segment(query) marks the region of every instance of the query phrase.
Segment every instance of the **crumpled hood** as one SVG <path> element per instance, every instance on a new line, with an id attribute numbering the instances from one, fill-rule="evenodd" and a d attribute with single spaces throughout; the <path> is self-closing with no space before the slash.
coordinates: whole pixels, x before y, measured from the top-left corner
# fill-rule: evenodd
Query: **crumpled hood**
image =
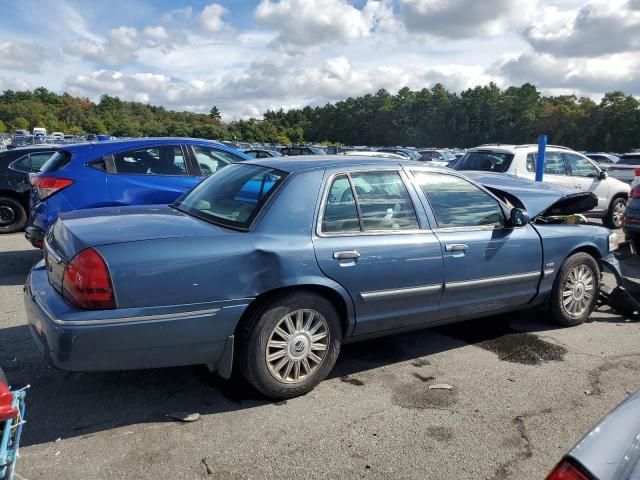
<path id="1" fill-rule="evenodd" d="M 594 208 L 598 201 L 596 195 L 590 192 L 572 190 L 542 182 L 537 182 L 507 174 L 498 173 L 465 171 L 465 175 L 498 195 L 502 193 L 511 201 L 515 197 L 514 205 L 519 206 L 518 202 L 524 208 L 532 219 L 543 214 L 550 215 L 565 215 L 585 212 Z"/>

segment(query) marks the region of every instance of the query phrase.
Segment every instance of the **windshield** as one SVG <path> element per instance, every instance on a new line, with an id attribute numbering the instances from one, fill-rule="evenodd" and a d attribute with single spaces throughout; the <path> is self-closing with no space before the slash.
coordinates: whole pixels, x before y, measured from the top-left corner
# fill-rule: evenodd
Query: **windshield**
<path id="1" fill-rule="evenodd" d="M 243 229 L 247 230 L 268 199 L 287 176 L 286 172 L 267 167 L 245 164 L 233 164 L 215 173 L 173 204 L 175 208 L 199 218 L 224 226 Z"/>
<path id="2" fill-rule="evenodd" d="M 510 165 L 514 155 L 505 153 L 493 152 L 469 152 L 462 157 L 455 165 L 455 170 L 470 170 L 494 172 L 506 172 Z"/>

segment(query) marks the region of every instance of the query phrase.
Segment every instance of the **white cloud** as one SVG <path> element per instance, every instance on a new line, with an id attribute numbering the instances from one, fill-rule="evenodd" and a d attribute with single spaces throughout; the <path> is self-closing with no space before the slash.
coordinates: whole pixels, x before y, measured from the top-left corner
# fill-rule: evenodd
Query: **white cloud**
<path id="1" fill-rule="evenodd" d="M 373 22 L 360 10 L 342 0 L 261 0 L 255 11 L 255 19 L 261 25 L 279 32 L 275 44 L 284 50 L 294 52 L 312 47 L 316 47 L 324 44 L 345 43 L 368 36 Z"/>
<path id="2" fill-rule="evenodd" d="M 20 78 L 14 77 L 10 78 L 6 78 L 0 77 L 0 91 L 10 90 L 19 91 L 30 90 L 32 87 L 28 82 Z"/>
<path id="3" fill-rule="evenodd" d="M 42 68 L 42 63 L 46 60 L 47 56 L 43 46 L 27 43 L 19 43 L 8 41 L 0 41 L 0 69 L 4 69 L 34 73 L 40 72 Z"/>
<path id="4" fill-rule="evenodd" d="M 169 34 L 163 26 L 147 26 L 143 31 L 144 36 L 149 39 L 153 41 L 163 42 L 164 41 L 168 41 L 170 38 Z"/>
<path id="5" fill-rule="evenodd" d="M 222 5 L 214 3 L 205 7 L 201 13 L 199 19 L 200 25 L 204 31 L 212 33 L 221 31 L 226 25 L 222 18 L 229 13 Z"/>
<path id="6" fill-rule="evenodd" d="M 528 16 L 535 6 L 536 1 L 516 0 L 484 0 L 480 1 L 458 0 L 401 0 L 401 14 L 405 27 L 409 32 L 454 40 L 458 40 L 462 38 L 478 38 L 488 34 L 496 35 L 510 28 L 517 28 L 522 20 Z"/>
<path id="7" fill-rule="evenodd" d="M 596 59 L 582 58 L 560 59 L 548 54 L 526 53 L 505 60 L 497 64 L 493 70 L 494 74 L 503 76 L 511 84 L 530 82 L 545 90 L 570 90 L 593 96 L 601 95 L 607 91 L 620 90 L 636 95 L 640 95 L 640 58 L 634 53 L 622 53 L 603 56 Z"/>
<path id="8" fill-rule="evenodd" d="M 545 8 L 539 18 L 527 28 L 524 35 L 535 50 L 565 57 L 592 57 L 629 51 L 637 51 L 640 47 L 640 9 L 634 9 L 634 5 L 627 0 L 597 0 L 583 5 L 578 9 L 562 10 L 554 6 Z"/>
<path id="9" fill-rule="evenodd" d="M 67 78 L 66 89 L 75 94 L 96 98 L 103 93 L 120 96 L 126 99 L 162 104 L 171 108 L 207 111 L 213 105 L 217 105 L 227 117 L 234 116 L 260 115 L 265 109 L 319 104 L 374 92 L 382 88 L 394 92 L 405 86 L 416 89 L 432 86 L 436 83 L 443 83 L 449 88 L 457 91 L 478 84 L 485 84 L 498 79 L 485 73 L 483 68 L 460 65 L 440 65 L 429 67 L 404 69 L 396 67 L 380 67 L 372 69 L 355 69 L 346 57 L 332 57 L 317 66 L 303 65 L 286 68 L 288 61 L 280 56 L 271 56 L 255 62 L 243 70 L 230 72 L 219 80 L 207 81 L 179 81 L 168 76 L 148 73 L 128 74 L 116 71 L 103 70 L 87 75 L 78 75 Z"/>

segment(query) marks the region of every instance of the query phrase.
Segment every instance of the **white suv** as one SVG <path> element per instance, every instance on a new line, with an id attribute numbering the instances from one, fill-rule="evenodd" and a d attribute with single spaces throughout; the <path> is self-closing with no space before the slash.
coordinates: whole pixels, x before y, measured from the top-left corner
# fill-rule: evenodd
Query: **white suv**
<path id="1" fill-rule="evenodd" d="M 611 177 L 592 161 L 586 157 L 566 147 L 550 146 L 546 148 L 544 182 L 584 191 L 592 191 L 598 198 L 598 206 L 587 214 L 588 216 L 602 218 L 604 224 L 610 228 L 620 228 L 631 186 L 626 183 Z M 538 149 L 537 145 L 520 145 L 486 144 L 468 150 L 455 166 L 455 170 L 470 171 L 483 171 L 509 174 L 535 180 L 535 165 Z"/>

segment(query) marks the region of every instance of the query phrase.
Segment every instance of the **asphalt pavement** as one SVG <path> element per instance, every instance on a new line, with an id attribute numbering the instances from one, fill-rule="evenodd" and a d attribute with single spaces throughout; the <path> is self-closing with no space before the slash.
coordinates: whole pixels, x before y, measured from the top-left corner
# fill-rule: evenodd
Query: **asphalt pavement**
<path id="1" fill-rule="evenodd" d="M 547 322 L 543 312 L 535 310 L 405 334 L 344 346 L 334 373 L 309 395 L 280 403 L 265 399 L 237 379 L 225 382 L 200 367 L 104 373 L 66 373 L 46 366 L 28 335 L 22 301 L 22 286 L 31 265 L 38 260 L 41 253 L 31 248 L 20 234 L 0 236 L 0 364 L 14 384 L 30 384 L 27 422 L 17 471 L 21 478 L 54 480 L 117 479 L 322 479 L 458 479 L 541 479 L 586 430 L 640 385 L 640 325 L 604 309 L 593 314 L 587 324 L 563 330 Z M 628 275 L 640 278 L 640 262 L 634 257 L 623 262 Z M 451 385 L 452 390 L 428 389 L 437 384 Z M 195 421 L 185 423 L 173 418 L 188 415 Z"/>

